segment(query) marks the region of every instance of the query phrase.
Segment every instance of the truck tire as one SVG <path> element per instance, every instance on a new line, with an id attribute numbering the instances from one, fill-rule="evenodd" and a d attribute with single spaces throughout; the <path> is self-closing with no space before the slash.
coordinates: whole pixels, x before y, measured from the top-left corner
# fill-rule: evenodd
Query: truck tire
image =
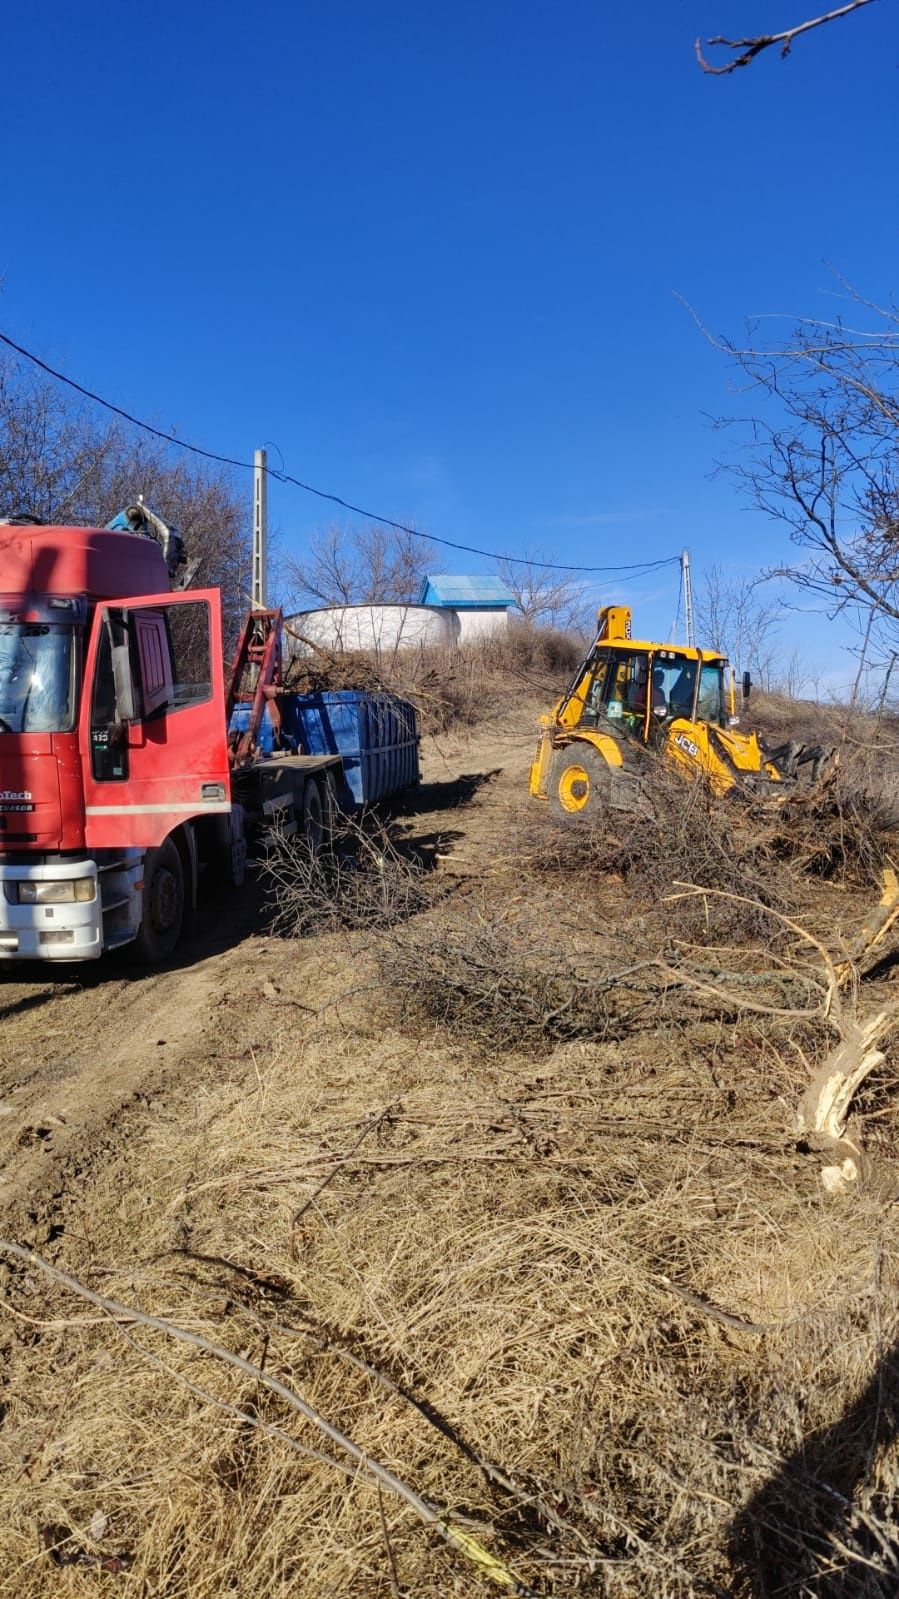
<path id="1" fill-rule="evenodd" d="M 302 834 L 311 858 L 317 858 L 322 850 L 324 838 L 324 809 L 321 791 L 317 782 L 313 779 L 309 779 L 304 786 L 302 806 Z"/>
<path id="2" fill-rule="evenodd" d="M 575 742 L 556 754 L 553 760 L 550 773 L 549 794 L 552 811 L 559 818 L 570 824 L 595 824 L 612 803 L 613 772 L 596 749 L 584 742 Z"/>
<path id="3" fill-rule="evenodd" d="M 158 848 L 148 851 L 145 862 L 141 922 L 135 941 L 135 952 L 140 959 L 149 963 L 160 962 L 170 957 L 179 942 L 185 918 L 185 885 L 183 864 L 180 853 L 171 837 Z"/>

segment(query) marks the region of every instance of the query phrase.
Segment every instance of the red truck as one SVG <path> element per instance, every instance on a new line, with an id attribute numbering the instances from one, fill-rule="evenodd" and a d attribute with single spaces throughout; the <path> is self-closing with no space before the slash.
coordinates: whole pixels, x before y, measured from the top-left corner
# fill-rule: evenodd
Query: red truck
<path id="1" fill-rule="evenodd" d="M 176 588 L 184 573 L 180 539 L 159 519 L 139 505 L 105 528 L 45 526 L 28 517 L 0 523 L 0 959 L 85 960 L 129 942 L 146 961 L 170 956 L 195 902 L 202 872 L 239 887 L 243 880 L 247 836 L 275 821 L 284 832 L 304 831 L 312 849 L 319 847 L 339 799 L 343 759 L 334 749 L 311 755 L 280 737 L 280 611 L 250 612 L 229 673 L 224 666 L 219 590 Z M 413 771 L 406 760 L 405 781 L 417 778 L 417 733 Z M 270 736 L 266 754 L 259 736 L 263 721 Z"/>

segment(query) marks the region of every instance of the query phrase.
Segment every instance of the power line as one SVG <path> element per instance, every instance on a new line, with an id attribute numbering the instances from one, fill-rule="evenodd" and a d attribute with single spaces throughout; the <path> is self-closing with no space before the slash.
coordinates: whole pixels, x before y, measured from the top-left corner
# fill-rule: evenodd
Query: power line
<path id="1" fill-rule="evenodd" d="M 645 562 L 614 566 L 581 566 L 508 555 L 471 546 L 436 536 L 354 504 L 336 494 L 322 490 L 288 473 L 266 466 L 265 471 L 268 476 L 379 524 L 444 547 L 496 561 L 548 570 L 595 575 L 616 575 L 617 581 L 627 581 L 645 576 L 663 567 L 680 562 L 680 555 Z M 219 464 L 250 471 L 254 470 L 253 464 L 209 450 L 164 431 L 130 413 L 60 372 L 0 330 L 0 342 L 59 382 L 133 426 L 161 440 L 166 444 Z"/>

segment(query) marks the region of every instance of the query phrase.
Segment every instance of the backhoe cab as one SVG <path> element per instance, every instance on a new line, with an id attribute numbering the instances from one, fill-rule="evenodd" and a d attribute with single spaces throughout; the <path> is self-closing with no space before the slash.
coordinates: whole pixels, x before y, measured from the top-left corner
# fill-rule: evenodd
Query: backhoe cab
<path id="1" fill-rule="evenodd" d="M 802 766 L 817 779 L 829 752 L 792 744 L 768 751 L 754 733 L 737 733 L 733 673 L 720 652 L 637 640 L 631 638 L 631 613 L 628 607 L 609 607 L 598 612 L 599 634 L 569 689 L 550 714 L 541 719 L 542 730 L 530 776 L 530 792 L 567 820 L 594 815 L 599 807 L 639 808 L 651 759 L 660 758 L 687 776 L 702 776 L 717 796 L 739 787 L 755 793 L 794 782 Z"/>

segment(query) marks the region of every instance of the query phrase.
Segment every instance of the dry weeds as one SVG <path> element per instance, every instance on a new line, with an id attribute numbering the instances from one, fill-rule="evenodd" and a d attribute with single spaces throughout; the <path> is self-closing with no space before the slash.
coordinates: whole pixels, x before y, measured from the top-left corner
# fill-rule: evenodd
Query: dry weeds
<path id="1" fill-rule="evenodd" d="M 108 1294 L 186 1325 L 248 1356 L 292 1386 L 544 1594 L 754 1593 L 756 1550 L 741 1541 L 745 1506 L 761 1495 L 768 1526 L 763 1550 L 785 1579 L 814 1568 L 829 1548 L 853 1575 L 844 1592 L 880 1594 L 867 1565 L 896 1534 L 883 1493 L 896 1479 L 888 1406 L 875 1422 L 869 1385 L 897 1333 L 895 1239 L 879 1202 L 859 1195 L 848 1226 L 785 1135 L 784 1101 L 803 1079 L 799 1067 L 772 1063 L 753 1023 L 682 1034 L 679 1064 L 654 1046 L 563 1045 L 539 1061 L 507 1056 L 494 1065 L 443 1043 L 426 1050 L 358 1015 L 343 1039 L 323 1024 L 298 1042 L 286 1035 L 252 1096 L 235 1090 L 199 1112 L 188 1164 L 166 1125 L 145 1131 L 142 1192 L 122 1193 L 111 1171 L 104 1200 L 134 1232 L 135 1247 L 111 1261 L 104 1235 L 68 1244 L 84 1278 Z M 6 1457 L 0 1501 L 10 1594 L 45 1595 L 52 1567 L 35 1543 L 38 1525 L 67 1528 L 69 1549 L 132 1560 L 122 1591 L 171 1595 L 390 1594 L 430 1596 L 481 1591 L 478 1577 L 398 1503 L 366 1484 L 297 1454 L 279 1433 L 310 1449 L 319 1439 L 258 1385 L 150 1332 L 99 1324 L 70 1296 L 16 1270 L 6 1287 L 17 1370 L 2 1436 Z M 811 1438 L 842 1494 L 871 1454 L 876 1468 L 849 1509 L 801 1471 Z M 75 1564 L 53 1575 L 72 1596 L 94 1591 L 97 1571 Z"/>
<path id="2" fill-rule="evenodd" d="M 897 1110 L 889 1065 L 867 1083 L 858 1108 L 860 1136 L 880 1157 L 871 1179 L 841 1199 L 828 1194 L 795 1130 L 795 1107 L 836 1035 L 815 946 L 789 926 L 795 914 L 836 959 L 847 951 L 872 901 L 866 866 L 823 877 L 743 817 L 663 808 L 615 842 L 534 838 L 515 790 L 481 884 L 464 877 L 451 894 L 416 875 L 416 899 L 378 936 L 339 899 L 315 945 L 315 978 L 282 946 L 278 1003 L 253 1018 L 250 1079 L 235 1068 L 196 1091 L 193 1117 L 145 1119 L 73 1203 L 63 1238 L 35 1241 L 101 1294 L 172 1320 L 247 1358 L 295 1390 L 546 1599 L 583 1593 L 621 1598 L 888 1599 L 899 1570 L 899 1250 L 895 1234 Z M 489 1592 L 491 1584 L 393 1497 L 315 1457 L 319 1435 L 257 1381 L 152 1330 L 116 1325 L 17 1263 L 2 1275 L 8 1377 L 0 1445 L 0 1593 L 22 1599 L 114 1593 L 168 1599 L 443 1598 Z M 883 1002 L 892 981 L 885 972 L 846 986 L 844 1007 Z M 404 875 L 363 860 L 352 871 L 389 887 Z"/>
<path id="3" fill-rule="evenodd" d="M 291 655 L 284 679 L 289 690 L 304 692 L 349 689 L 390 692 L 411 700 L 416 705 L 424 734 L 444 734 L 454 728 L 502 721 L 510 715 L 520 716 L 522 697 L 536 696 L 548 704 L 559 696 L 584 657 L 584 641 L 550 628 L 512 623 L 507 631 L 458 647 L 427 646 L 372 652 L 330 652 L 316 645 L 311 653 Z"/>

